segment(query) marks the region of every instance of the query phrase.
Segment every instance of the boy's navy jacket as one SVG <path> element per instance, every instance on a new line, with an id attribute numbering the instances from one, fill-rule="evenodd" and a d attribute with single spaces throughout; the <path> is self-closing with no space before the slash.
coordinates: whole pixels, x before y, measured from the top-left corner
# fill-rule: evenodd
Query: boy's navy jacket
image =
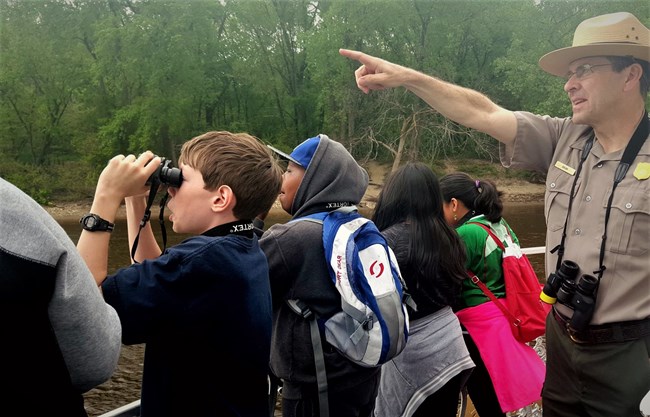
<path id="1" fill-rule="evenodd" d="M 264 234 L 260 242 L 269 262 L 275 321 L 271 350 L 271 369 L 277 377 L 297 383 L 316 383 L 316 376 L 309 323 L 290 309 L 285 300 L 299 299 L 309 306 L 319 317 L 329 317 L 341 309 L 340 295 L 332 283 L 325 257 L 322 235 L 322 225 L 308 220 L 272 225 Z M 294 219 L 318 212 L 331 211 L 342 206 L 358 204 L 365 193 L 368 183 L 368 173 L 358 165 L 341 144 L 320 134 L 321 140 L 296 193 L 291 212 Z M 345 358 L 327 343 L 323 343 L 329 390 L 334 391 L 354 386 L 376 375 L 380 368 L 366 368 L 356 364 Z M 320 339 L 326 340 L 323 332 Z"/>
<path id="2" fill-rule="evenodd" d="M 168 249 L 158 258 L 123 268 L 107 278 L 102 286 L 105 298 L 118 312 L 122 320 L 124 344 L 146 343 L 141 410 L 143 416 L 259 416 L 268 414 L 268 364 L 272 319 L 272 312 L 267 263 L 256 236 L 234 235 L 212 236 L 204 235 L 192 237 Z"/>

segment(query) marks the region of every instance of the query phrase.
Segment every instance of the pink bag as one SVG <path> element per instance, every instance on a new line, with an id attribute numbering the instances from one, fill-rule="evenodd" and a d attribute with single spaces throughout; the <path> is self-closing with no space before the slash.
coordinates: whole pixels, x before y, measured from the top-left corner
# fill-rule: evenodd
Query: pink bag
<path id="1" fill-rule="evenodd" d="M 517 410 L 539 400 L 541 396 L 542 387 L 545 379 L 546 367 L 543 361 L 532 347 L 513 338 L 507 318 L 502 313 L 498 307 L 501 303 L 487 302 L 474 307 L 469 307 L 456 312 L 457 317 L 469 333 L 472 339 L 478 348 L 481 358 L 490 376 L 501 410 L 505 413 Z"/>

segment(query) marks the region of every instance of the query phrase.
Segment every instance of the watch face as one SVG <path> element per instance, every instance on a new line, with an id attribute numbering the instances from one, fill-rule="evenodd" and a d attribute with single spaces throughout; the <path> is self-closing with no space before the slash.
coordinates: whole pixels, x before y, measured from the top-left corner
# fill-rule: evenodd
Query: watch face
<path id="1" fill-rule="evenodd" d="M 97 224 L 98 223 L 94 216 L 88 216 L 87 218 L 86 216 L 85 223 L 86 227 L 90 228 L 94 228 Z"/>
<path id="2" fill-rule="evenodd" d="M 84 230 L 93 231 L 104 231 L 111 232 L 114 228 L 114 224 L 103 219 L 97 215 L 92 213 L 90 213 L 83 216 L 80 221 Z"/>

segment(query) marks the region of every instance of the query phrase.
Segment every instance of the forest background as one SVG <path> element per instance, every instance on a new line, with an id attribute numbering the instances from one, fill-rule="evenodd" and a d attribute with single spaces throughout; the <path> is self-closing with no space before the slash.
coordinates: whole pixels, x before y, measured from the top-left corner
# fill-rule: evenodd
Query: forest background
<path id="1" fill-rule="evenodd" d="M 499 176 L 496 140 L 448 121 L 404 88 L 364 94 L 356 88 L 353 72 L 359 64 L 339 56 L 338 48 L 357 49 L 479 91 L 506 108 L 563 117 L 571 114 L 562 79 L 546 75 L 536 63 L 545 52 L 570 45 L 575 27 L 588 16 L 628 10 L 650 27 L 650 4 L 645 0 L 632 1 L 516 0 L 483 1 L 379 0 L 0 0 L 0 176 L 20 187 L 42 204 L 64 200 L 75 201 L 92 196 L 97 177 L 111 156 L 150 150 L 175 162 L 181 143 L 208 130 L 246 131 L 286 151 L 307 138 L 323 132 L 344 144 L 362 164 L 370 161 L 396 165 L 413 160 L 425 161 L 439 174 L 451 166 L 482 177 Z M 507 174 L 538 182 L 536 174 L 513 172 Z"/>

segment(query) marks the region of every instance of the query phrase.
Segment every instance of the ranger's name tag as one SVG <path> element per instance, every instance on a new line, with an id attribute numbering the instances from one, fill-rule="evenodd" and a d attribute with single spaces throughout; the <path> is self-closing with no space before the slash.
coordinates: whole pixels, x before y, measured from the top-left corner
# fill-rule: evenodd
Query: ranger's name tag
<path id="1" fill-rule="evenodd" d="M 575 173 L 576 172 L 575 169 L 559 161 L 558 160 L 555 164 L 555 167 L 573 176 Z"/>

